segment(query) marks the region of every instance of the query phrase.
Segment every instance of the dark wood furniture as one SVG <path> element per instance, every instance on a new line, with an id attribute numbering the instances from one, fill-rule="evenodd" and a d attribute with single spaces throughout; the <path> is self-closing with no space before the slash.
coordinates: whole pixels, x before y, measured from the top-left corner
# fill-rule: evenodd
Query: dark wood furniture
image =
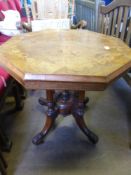
<path id="1" fill-rule="evenodd" d="M 4 81 L 5 81 L 6 85 L 7 86 L 3 86 L 2 82 L 1 84 L 0 97 L 0 115 L 1 113 L 5 103 L 6 98 L 9 96 L 10 96 L 14 97 L 15 101 L 15 108 L 14 108 L 11 110 L 12 112 L 17 110 L 21 110 L 23 107 L 24 103 L 22 98 L 24 94 L 24 91 L 21 85 L 4 70 L 2 68 L 0 69 L 1 77 L 3 74 L 2 75 L 3 71 L 5 76 L 2 77 Z M 7 152 L 9 152 L 11 149 L 12 145 L 12 141 L 6 136 L 5 132 L 5 128 L 3 126 L 2 117 L 0 120 L 0 171 L 2 175 L 6 175 L 6 172 L 7 164 L 2 154 L 2 151 Z M 5 113 L 7 113 L 7 109 L 6 111 L 4 110 Z"/>
<path id="2" fill-rule="evenodd" d="M 113 0 L 109 5 L 105 6 L 100 6 L 99 24 L 99 32 L 107 35 L 111 35 L 115 37 L 119 38 L 124 41 L 127 45 L 131 47 L 131 1 L 129 0 Z M 128 71 L 123 77 L 130 86 L 131 84 L 131 71 Z"/>
<path id="3" fill-rule="evenodd" d="M 84 121 L 85 92 L 86 91 L 102 91 L 111 83 L 116 79 L 123 75 L 131 66 L 131 51 L 129 48 L 124 42 L 117 38 L 93 32 L 82 30 L 79 31 L 73 30 L 59 31 L 43 31 L 25 34 L 14 37 L 6 43 L 0 47 L 0 64 L 20 83 L 27 89 L 45 89 L 46 91 L 47 99 L 44 104 L 48 106 L 46 121 L 43 128 L 33 139 L 33 143 L 37 145 L 43 142 L 45 137 L 52 126 L 58 114 L 62 114 L 65 116 L 69 114 L 73 115 L 79 127 L 92 143 L 97 143 L 98 137 L 93 132 L 89 130 Z M 62 93 L 54 93 L 55 90 L 60 90 Z M 10 50 L 10 52 L 6 51 Z"/>
<path id="4" fill-rule="evenodd" d="M 2 154 L 1 149 L 0 151 L 0 172 L 2 175 L 6 175 L 6 172 L 7 164 Z"/>

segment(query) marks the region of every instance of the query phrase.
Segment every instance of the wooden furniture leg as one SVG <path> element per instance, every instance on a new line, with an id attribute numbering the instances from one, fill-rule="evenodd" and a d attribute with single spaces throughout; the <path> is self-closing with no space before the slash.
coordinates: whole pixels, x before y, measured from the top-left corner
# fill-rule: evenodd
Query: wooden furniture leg
<path id="1" fill-rule="evenodd" d="M 46 121 L 44 127 L 41 132 L 36 135 L 32 140 L 32 143 L 36 145 L 40 144 L 44 142 L 44 139 L 52 127 L 56 118 L 58 115 L 58 111 L 55 107 L 54 102 L 55 104 L 54 99 L 54 91 L 50 90 L 48 90 L 46 91 L 47 101 L 48 110 L 47 112 Z"/>
<path id="2" fill-rule="evenodd" d="M 7 164 L 3 156 L 1 150 L 0 152 L 0 171 L 1 175 L 6 175 L 6 172 Z"/>
<path id="3" fill-rule="evenodd" d="M 6 175 L 6 170 L 4 166 L 3 165 L 2 161 L 0 159 L 0 174 L 2 175 Z"/>
<path id="4" fill-rule="evenodd" d="M 0 152 L 0 158 L 5 168 L 7 168 L 7 164 L 5 160 L 1 151 Z"/>
<path id="5" fill-rule="evenodd" d="M 18 110 L 22 110 L 24 106 L 24 102 L 23 102 L 20 90 L 19 86 L 16 81 L 15 83 L 14 81 L 14 84 L 13 91 L 16 103 L 16 105 L 15 109 Z"/>
<path id="6" fill-rule="evenodd" d="M 83 115 L 84 117 L 84 106 L 85 92 L 83 91 L 79 91 L 78 96 L 79 94 L 78 98 L 78 102 L 73 113 L 73 115 L 77 124 L 83 133 L 88 137 L 89 141 L 90 141 L 94 144 L 96 144 L 98 141 L 98 136 L 96 136 L 93 132 L 88 129 L 85 123 L 84 119 Z"/>
<path id="7" fill-rule="evenodd" d="M 73 115 L 79 127 L 88 138 L 91 143 L 95 144 L 98 142 L 98 138 L 93 132 L 88 129 L 84 121 L 84 117 L 83 119 L 85 107 L 89 100 L 89 98 L 85 98 L 85 91 L 79 91 L 71 92 L 66 90 L 61 92 L 57 94 L 52 90 L 48 90 L 47 92 L 46 90 L 47 98 L 47 99 L 42 98 L 42 96 L 39 100 L 39 103 L 42 105 L 48 106 L 48 108 L 46 120 L 44 127 L 41 132 L 36 135 L 33 139 L 32 142 L 36 145 L 43 143 L 45 137 L 48 133 L 54 123 L 56 117 L 60 114 L 64 116 L 71 114 Z"/>
<path id="8" fill-rule="evenodd" d="M 10 139 L 8 138 L 0 126 L 0 144 L 1 150 L 6 152 L 10 152 L 10 151 L 12 147 L 12 143 Z"/>

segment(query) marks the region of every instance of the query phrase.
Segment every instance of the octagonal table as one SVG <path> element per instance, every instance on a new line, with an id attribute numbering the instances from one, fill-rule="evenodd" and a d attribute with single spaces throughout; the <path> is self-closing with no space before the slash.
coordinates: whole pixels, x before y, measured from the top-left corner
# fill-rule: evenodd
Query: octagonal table
<path id="1" fill-rule="evenodd" d="M 46 121 L 43 128 L 32 140 L 34 144 L 39 144 L 43 142 L 45 137 L 52 126 L 58 114 L 62 114 L 66 117 L 69 113 L 73 115 L 79 127 L 92 143 L 97 143 L 98 137 L 93 132 L 89 130 L 84 121 L 84 112 L 85 104 L 89 101 L 85 97 L 85 91 L 104 90 L 109 84 L 120 76 L 131 67 L 131 49 L 119 39 L 101 34 L 83 30 L 64 30 L 56 31 L 52 31 L 43 31 L 25 34 L 14 37 L 10 40 L 0 47 L 0 64 L 18 81 L 27 89 L 42 89 L 46 90 L 47 99 L 40 98 L 40 103 L 48 106 Z M 56 90 L 60 90 L 60 92 L 56 94 Z"/>

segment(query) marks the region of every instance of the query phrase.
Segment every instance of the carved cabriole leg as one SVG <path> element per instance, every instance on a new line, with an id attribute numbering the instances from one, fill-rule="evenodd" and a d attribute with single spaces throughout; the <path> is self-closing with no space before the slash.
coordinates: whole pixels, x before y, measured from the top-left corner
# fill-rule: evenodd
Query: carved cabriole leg
<path id="1" fill-rule="evenodd" d="M 73 111 L 73 115 L 75 119 L 77 124 L 83 133 L 88 137 L 89 141 L 90 141 L 94 144 L 96 144 L 98 142 L 98 138 L 93 132 L 88 129 L 85 123 L 84 119 L 83 115 L 84 117 L 84 106 L 85 92 L 83 91 L 79 91 L 78 94 L 78 102 Z"/>
<path id="2" fill-rule="evenodd" d="M 44 141 L 45 136 L 47 135 L 49 131 L 52 127 L 56 118 L 58 115 L 58 111 L 55 107 L 54 98 L 53 100 L 54 95 L 54 91 L 50 90 L 48 90 L 46 91 L 47 101 L 48 110 L 47 112 L 46 121 L 44 126 L 40 133 L 37 134 L 32 140 L 33 144 L 37 145 L 43 143 Z"/>

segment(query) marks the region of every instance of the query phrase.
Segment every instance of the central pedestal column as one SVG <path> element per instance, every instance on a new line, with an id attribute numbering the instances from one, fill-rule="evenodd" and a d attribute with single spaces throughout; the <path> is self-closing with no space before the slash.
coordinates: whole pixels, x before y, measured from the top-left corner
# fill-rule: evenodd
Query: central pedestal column
<path id="1" fill-rule="evenodd" d="M 54 93 L 56 92 L 52 90 L 48 90 L 47 89 L 46 94 L 47 99 L 40 98 L 39 101 L 41 105 L 44 105 L 48 107 L 47 113 L 46 116 L 46 121 L 43 128 L 32 140 L 32 142 L 36 145 L 43 143 L 44 141 L 45 136 L 47 135 L 49 131 L 52 127 L 55 121 L 56 117 L 60 114 L 61 114 L 64 116 L 66 116 L 72 114 L 73 118 L 74 117 L 77 124 L 81 130 L 87 137 L 90 142 L 94 144 L 95 144 L 98 142 L 98 138 L 93 132 L 88 129 L 84 120 L 84 111 L 86 103 L 90 100 L 87 97 L 85 100 L 85 91 L 74 91 L 76 92 L 65 91 L 58 93 Z"/>

